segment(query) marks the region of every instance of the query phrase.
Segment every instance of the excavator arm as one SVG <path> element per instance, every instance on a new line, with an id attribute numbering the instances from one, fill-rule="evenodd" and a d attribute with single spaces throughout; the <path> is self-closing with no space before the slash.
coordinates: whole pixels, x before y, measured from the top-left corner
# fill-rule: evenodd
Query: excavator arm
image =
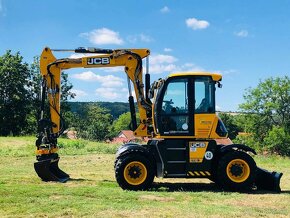
<path id="1" fill-rule="evenodd" d="M 63 125 L 64 121 L 61 115 L 60 101 L 61 93 L 61 74 L 62 70 L 76 68 L 96 68 L 125 66 L 123 67 L 128 79 L 129 99 L 133 131 L 136 136 L 151 136 L 150 127 L 152 123 L 152 109 L 150 100 L 147 96 L 150 79 L 148 72 L 145 76 L 146 80 L 146 88 L 143 82 L 143 76 L 142 59 L 148 57 L 151 52 L 147 49 L 115 49 L 117 50 L 90 48 L 91 49 L 80 48 L 73 50 L 64 50 L 67 51 L 73 51 L 76 53 L 90 53 L 92 56 L 85 56 L 81 58 L 68 58 L 58 59 L 53 55 L 53 51 L 65 51 L 63 50 L 53 50 L 46 47 L 43 51 L 40 58 L 40 69 L 43 80 L 42 83 L 42 93 L 40 118 L 38 126 L 38 137 L 36 141 L 36 153 L 37 161 L 34 165 L 37 173 L 44 181 L 59 181 L 64 182 L 70 177 L 58 168 L 58 164 L 59 158 L 57 152 L 58 148 L 57 143 L 57 138 L 63 133 L 64 129 Z M 140 116 L 140 123 L 137 128 L 136 116 L 134 102 L 131 89 L 131 82 L 133 85 Z M 46 120 L 44 116 L 45 112 L 46 97 L 48 101 L 50 116 Z"/>

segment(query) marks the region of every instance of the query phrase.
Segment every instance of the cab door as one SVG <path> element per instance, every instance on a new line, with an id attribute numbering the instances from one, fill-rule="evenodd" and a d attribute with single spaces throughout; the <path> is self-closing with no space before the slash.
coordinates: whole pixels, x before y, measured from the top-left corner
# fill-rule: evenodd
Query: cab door
<path id="1" fill-rule="evenodd" d="M 193 98 L 191 97 L 193 94 L 193 90 L 192 88 L 193 82 L 190 78 L 186 77 L 177 77 L 173 78 L 169 78 L 165 83 L 164 86 L 160 92 L 157 102 L 157 111 L 155 115 L 155 120 L 157 120 L 157 130 L 161 136 L 191 136 L 194 134 L 193 127 L 193 118 L 194 120 L 193 111 Z"/>

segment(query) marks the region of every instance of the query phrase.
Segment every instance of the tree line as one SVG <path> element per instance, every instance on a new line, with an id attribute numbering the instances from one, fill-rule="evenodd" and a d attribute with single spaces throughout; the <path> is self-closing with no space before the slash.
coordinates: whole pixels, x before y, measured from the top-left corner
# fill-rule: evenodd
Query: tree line
<path id="1" fill-rule="evenodd" d="M 22 57 L 18 51 L 15 55 L 9 49 L 4 55 L 0 57 L 0 136 L 7 136 L 31 135 L 37 133 L 37 123 L 40 118 L 40 103 L 41 84 L 42 78 L 40 72 L 39 57 L 35 57 L 33 63 L 30 65 L 24 62 Z M 61 112 L 62 116 L 66 122 L 65 126 L 76 130 L 79 137 L 92 140 L 103 140 L 112 138 L 117 135 L 120 130 L 129 128 L 130 121 L 130 117 L 128 113 L 129 108 L 129 104 L 118 102 L 114 103 L 108 102 L 87 102 L 83 103 L 77 102 L 68 102 L 76 96 L 72 91 L 72 85 L 68 80 L 68 76 L 64 71 L 61 76 Z M 47 105 L 45 116 L 49 116 L 48 102 Z M 118 124 L 122 121 L 121 125 Z"/>
<path id="2" fill-rule="evenodd" d="M 260 151 L 265 151 L 290 156 L 290 93 L 289 76 L 270 78 L 260 82 L 256 88 L 249 88 L 244 95 L 244 103 L 239 105 L 239 111 L 241 112 L 236 115 L 221 113 L 219 115 L 225 124 L 229 132 L 229 136 L 234 142 L 246 144 Z M 7 136 L 29 135 L 37 133 L 37 122 L 39 118 L 41 79 L 39 68 L 39 58 L 35 57 L 33 63 L 29 65 L 23 61 L 23 57 L 18 52 L 14 54 L 10 51 L 6 51 L 4 55 L 0 57 L 0 136 Z M 68 102 L 76 96 L 72 91 L 72 85 L 68 80 L 68 74 L 62 72 L 61 107 L 62 115 L 66 121 L 66 126 L 72 128 L 77 131 L 78 137 L 93 140 L 102 140 L 109 139 L 117 135 L 120 130 L 129 129 L 130 123 L 130 117 L 128 104 L 124 103 L 93 102 L 87 103 L 74 103 Z"/>
<path id="3" fill-rule="evenodd" d="M 239 105 L 239 111 L 241 112 L 236 115 L 222 114 L 220 116 L 224 122 L 229 132 L 229 136 L 235 142 L 249 145 L 259 151 L 275 153 L 290 156 L 290 81 L 288 76 L 283 77 L 269 78 L 259 82 L 258 87 L 247 89 L 244 95 L 244 103 Z"/>

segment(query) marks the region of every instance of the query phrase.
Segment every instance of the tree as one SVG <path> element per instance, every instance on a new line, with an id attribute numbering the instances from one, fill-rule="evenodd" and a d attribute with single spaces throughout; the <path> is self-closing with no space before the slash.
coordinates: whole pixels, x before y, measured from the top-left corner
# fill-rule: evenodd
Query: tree
<path id="1" fill-rule="evenodd" d="M 242 128 L 237 124 L 236 119 L 239 115 L 235 115 L 235 116 L 229 114 L 223 113 L 219 113 L 219 116 L 225 125 L 227 129 L 228 133 L 228 137 L 232 140 L 234 140 L 238 134 L 238 133 L 242 131 Z"/>
<path id="2" fill-rule="evenodd" d="M 104 140 L 109 137 L 110 128 L 112 123 L 112 116 L 110 115 L 106 109 L 102 108 L 95 104 L 90 104 L 88 105 L 87 105 L 83 112 L 82 116 L 78 116 L 75 120 L 74 124 L 73 125 L 75 128 L 77 132 L 79 137 L 92 140 L 97 140 L 99 141 Z"/>
<path id="3" fill-rule="evenodd" d="M 273 126 L 273 127 L 265 138 L 265 143 L 267 147 L 270 151 L 285 155 L 290 156 L 290 137 L 289 132 L 287 133 L 283 127 L 281 127 Z"/>
<path id="4" fill-rule="evenodd" d="M 27 63 L 23 63 L 23 58 L 18 51 L 14 56 L 9 49 L 0 59 L 0 134 L 6 136 L 11 134 L 13 135 L 17 135 L 21 134 L 23 129 L 27 128 L 27 122 L 26 118 L 29 108 L 27 102 L 30 102 L 31 96 L 27 89 L 29 85 L 28 76 L 29 78 L 29 71 Z"/>
<path id="5" fill-rule="evenodd" d="M 257 87 L 248 89 L 244 96 L 245 102 L 239 106 L 245 112 L 249 114 L 246 117 L 246 131 L 252 134 L 252 137 L 264 148 L 270 148 L 270 151 L 280 153 L 285 155 L 289 154 L 290 148 L 289 143 L 287 143 L 290 131 L 290 85 L 289 76 L 284 77 L 270 78 L 260 82 Z M 281 137 L 278 145 L 276 140 L 278 136 Z"/>
<path id="6" fill-rule="evenodd" d="M 131 113 L 129 112 L 128 112 L 121 114 L 113 123 L 110 132 L 110 138 L 116 137 L 119 132 L 123 130 L 131 130 Z M 139 114 L 137 112 L 136 115 L 137 119 L 139 122 L 137 122 L 137 126 L 141 122 L 138 120 Z"/>
<path id="7" fill-rule="evenodd" d="M 0 130 L 0 134 L 6 136 L 10 134 L 14 135 L 18 135 L 22 133 L 23 129 L 27 128 L 27 116 L 29 109 L 27 102 L 30 102 L 31 96 L 27 88 L 30 85 L 28 80 L 29 76 L 29 71 L 28 64 L 23 62 L 23 58 L 18 51 L 14 56 L 9 49 L 0 59 L 0 124 L 1 122 Z"/>

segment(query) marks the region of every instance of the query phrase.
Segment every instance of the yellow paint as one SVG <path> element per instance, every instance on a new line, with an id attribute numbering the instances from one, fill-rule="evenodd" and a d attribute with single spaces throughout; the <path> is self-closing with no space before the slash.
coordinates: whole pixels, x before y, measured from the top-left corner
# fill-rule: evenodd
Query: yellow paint
<path id="1" fill-rule="evenodd" d="M 209 142 L 199 141 L 191 141 L 193 142 L 189 142 L 189 149 L 190 159 L 190 163 L 201 163 L 203 161 L 205 153 L 207 149 L 208 145 Z"/>
<path id="2" fill-rule="evenodd" d="M 206 174 L 204 172 L 200 171 L 200 173 L 202 176 L 206 176 Z"/>
<path id="3" fill-rule="evenodd" d="M 187 76 L 211 76 L 214 81 L 220 81 L 222 79 L 222 75 L 217 73 L 201 72 L 177 72 L 179 73 L 174 73 L 169 75 L 169 77 Z"/>
<path id="4" fill-rule="evenodd" d="M 205 171 L 206 175 L 208 176 L 212 175 L 207 171 Z"/>
<path id="5" fill-rule="evenodd" d="M 201 176 L 200 175 L 198 171 L 194 171 L 194 172 L 197 176 Z"/>
<path id="6" fill-rule="evenodd" d="M 58 151 L 58 148 L 50 148 L 52 149 L 46 148 L 42 148 L 37 150 L 36 149 L 36 153 L 35 151 L 36 155 L 50 154 L 55 153 Z"/>
<path id="7" fill-rule="evenodd" d="M 247 162 L 241 159 L 235 159 L 231 161 L 230 161 L 228 165 L 227 166 L 226 171 L 228 178 L 234 182 L 239 183 L 241 183 L 247 180 L 250 174 L 250 168 Z M 231 171 L 231 168 L 236 165 L 236 166 L 240 167 L 242 173 L 239 175 L 233 175 Z"/>
<path id="8" fill-rule="evenodd" d="M 196 114 L 194 115 L 195 127 L 195 133 L 194 133 L 196 138 L 206 138 L 204 139 L 210 138 L 211 130 L 212 132 L 214 122 L 217 118 L 216 114 Z"/>
<path id="9" fill-rule="evenodd" d="M 123 175 L 126 182 L 130 184 L 131 185 L 139 185 L 143 183 L 146 180 L 147 176 L 147 170 L 144 164 L 138 161 L 135 161 L 128 163 L 124 169 Z M 130 175 L 129 173 L 133 168 L 137 168 L 139 171 L 140 172 L 134 171 L 130 172 L 134 174 L 140 173 L 140 175 L 135 178 Z"/>
<path id="10" fill-rule="evenodd" d="M 187 172 L 192 176 L 194 176 L 194 175 L 191 171 Z"/>
<path id="11" fill-rule="evenodd" d="M 193 171 L 195 172 L 188 171 L 188 175 L 195 177 L 207 177 L 211 175 L 208 171 Z"/>

